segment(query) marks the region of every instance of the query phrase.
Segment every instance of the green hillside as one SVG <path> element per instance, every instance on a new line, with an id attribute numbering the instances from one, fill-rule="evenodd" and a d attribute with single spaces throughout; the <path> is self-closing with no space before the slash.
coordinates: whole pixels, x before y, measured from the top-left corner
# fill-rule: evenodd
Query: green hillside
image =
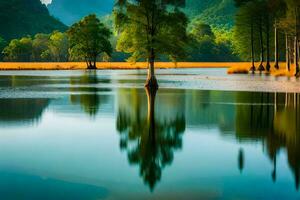
<path id="1" fill-rule="evenodd" d="M 17 38 L 28 35 L 33 35 L 37 33 L 49 33 L 55 30 L 59 30 L 64 31 L 67 27 L 62 23 L 50 15 L 47 9 L 47 7 L 38 0 L 0 0 L 0 35 L 2 37 L 7 41 L 14 38 Z"/>
<path id="2" fill-rule="evenodd" d="M 233 25 L 234 17 L 233 17 L 236 11 L 233 0 L 187 0 L 185 11 L 191 18 L 192 19 L 199 19 L 205 23 L 215 26 L 231 26 Z"/>
<path id="3" fill-rule="evenodd" d="M 91 13 L 95 13 L 100 16 L 110 15 L 114 4 L 114 0 L 84 0 L 86 1 L 78 0 L 53 0 L 51 4 L 48 5 L 48 8 L 51 14 L 59 19 L 66 24 L 70 25 L 79 20 L 83 17 Z M 233 17 L 235 10 L 233 0 L 187 0 L 186 5 L 185 12 L 189 15 L 191 19 L 198 18 L 209 24 L 221 26 L 226 25 L 233 25 Z"/>

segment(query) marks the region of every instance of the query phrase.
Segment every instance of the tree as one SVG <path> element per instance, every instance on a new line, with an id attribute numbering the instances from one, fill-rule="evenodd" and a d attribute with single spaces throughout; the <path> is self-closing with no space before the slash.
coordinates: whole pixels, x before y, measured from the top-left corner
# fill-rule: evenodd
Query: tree
<path id="1" fill-rule="evenodd" d="M 101 54 L 110 56 L 112 52 L 112 48 L 111 44 L 109 40 L 111 34 L 110 30 L 105 27 L 96 16 L 97 15 L 92 14 L 83 18 L 81 21 L 71 26 L 67 33 L 69 38 L 70 48 L 70 52 L 73 57 L 83 58 L 86 61 L 88 69 L 97 69 L 96 64 L 97 59 Z"/>
<path id="2" fill-rule="evenodd" d="M 44 52 L 48 50 L 49 36 L 49 34 L 36 34 L 32 42 L 33 49 L 32 56 L 32 60 L 35 61 L 46 61 L 43 57 Z"/>
<path id="3" fill-rule="evenodd" d="M 196 21 L 192 24 L 192 28 L 190 33 L 196 37 L 201 38 L 205 36 L 208 36 L 212 38 L 213 39 L 215 39 L 215 36 L 210 25 L 206 24 L 201 21 Z"/>
<path id="4" fill-rule="evenodd" d="M 155 61 L 162 55 L 168 56 L 171 60 L 175 61 L 180 58 L 185 57 L 185 46 L 188 40 L 186 31 L 188 20 L 184 13 L 179 9 L 185 5 L 185 0 L 134 0 L 130 1 L 124 0 L 118 0 L 114 10 L 116 31 L 117 30 L 120 35 L 117 46 L 117 50 L 132 54 L 128 61 L 147 60 L 149 65 L 148 76 L 146 84 L 146 87 L 158 88 L 158 84 L 155 75 Z"/>
<path id="5" fill-rule="evenodd" d="M 32 39 L 29 37 L 24 37 L 19 40 L 17 39 L 12 40 L 9 44 L 3 51 L 3 52 L 5 56 L 5 60 L 12 61 L 21 62 L 19 61 L 27 62 L 31 61 L 32 57 L 32 52 L 33 48 L 32 43 Z"/>
<path id="6" fill-rule="evenodd" d="M 260 31 L 258 27 L 259 27 L 257 21 L 258 23 L 259 18 L 257 14 L 256 9 L 257 8 L 255 2 L 247 1 L 235 0 L 236 5 L 240 7 L 237 13 L 235 18 L 236 24 L 234 28 L 234 34 L 235 50 L 242 58 L 247 59 L 251 59 L 252 63 L 250 69 L 253 73 L 256 69 L 255 64 L 256 57 L 255 52 L 260 51 L 258 47 L 262 44 L 258 42 L 260 38 L 261 37 L 258 37 L 256 33 Z M 250 53 L 249 51 L 250 48 Z"/>
<path id="7" fill-rule="evenodd" d="M 69 55 L 68 48 L 69 50 L 69 43 L 68 39 L 67 34 L 56 31 L 52 33 L 49 39 L 48 50 L 48 52 L 50 56 L 50 60 L 52 60 L 58 62 L 64 62 L 68 61 Z"/>
<path id="8" fill-rule="evenodd" d="M 286 9 L 286 5 L 284 1 L 285 0 L 268 0 L 268 6 L 269 10 L 272 15 L 274 19 L 274 23 L 275 43 L 275 51 L 274 56 L 275 54 L 275 66 L 274 64 L 275 69 L 279 69 L 279 22 L 281 17 L 283 17 Z"/>
<path id="9" fill-rule="evenodd" d="M 189 56 L 188 55 L 187 61 L 199 62 L 199 61 L 203 62 L 230 61 L 237 61 L 237 59 L 233 53 L 231 49 L 232 44 L 231 41 L 232 39 L 231 32 L 225 28 L 211 28 L 211 26 L 202 22 L 201 20 L 195 18 L 189 26 L 190 26 L 188 34 L 189 34 L 189 46 L 187 51 Z"/>
<path id="10" fill-rule="evenodd" d="M 297 0 L 285 0 L 286 6 L 286 12 L 285 17 L 282 18 L 279 23 L 279 27 L 284 31 L 286 35 L 287 57 L 287 65 L 289 68 L 291 50 L 293 49 L 294 55 L 293 55 L 295 67 L 295 76 L 298 76 L 300 72 L 299 63 L 299 43 L 300 23 L 300 2 Z M 294 43 L 293 47 L 291 47 L 292 45 L 290 44 Z"/>

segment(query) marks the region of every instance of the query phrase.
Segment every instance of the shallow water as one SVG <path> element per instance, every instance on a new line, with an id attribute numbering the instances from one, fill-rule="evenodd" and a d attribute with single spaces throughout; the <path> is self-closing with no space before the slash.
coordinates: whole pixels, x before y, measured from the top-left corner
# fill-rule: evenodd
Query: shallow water
<path id="1" fill-rule="evenodd" d="M 161 89 L 156 93 L 144 90 L 145 71 L 100 71 L 96 72 L 74 71 L 0 71 L 0 199 L 196 199 L 299 199 L 300 157 L 300 94 L 300 83 L 298 79 L 277 78 L 266 76 L 239 75 L 227 76 L 224 69 L 195 69 L 191 70 L 158 70 Z"/>

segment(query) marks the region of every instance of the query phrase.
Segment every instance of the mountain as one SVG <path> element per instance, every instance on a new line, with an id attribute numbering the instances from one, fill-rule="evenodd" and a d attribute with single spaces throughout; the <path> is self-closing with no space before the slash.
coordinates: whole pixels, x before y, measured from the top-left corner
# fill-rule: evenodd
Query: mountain
<path id="1" fill-rule="evenodd" d="M 236 10 L 236 9 L 234 5 L 234 0 L 187 0 L 185 11 L 190 17 L 190 18 L 200 20 L 208 24 L 215 26 L 232 26 L 234 22 L 234 17 Z"/>
<path id="2" fill-rule="evenodd" d="M 46 6 L 39 1 L 41 0 L 0 0 L 0 36 L 7 40 L 7 41 L 11 39 L 17 38 L 28 35 L 33 35 L 37 33 L 49 33 L 55 30 L 65 31 L 67 27 L 62 23 L 50 15 L 48 11 Z"/>
<path id="3" fill-rule="evenodd" d="M 68 25 L 71 25 L 85 16 L 89 14 L 94 13 L 100 16 L 106 15 L 111 13 L 113 8 L 114 2 L 114 0 L 52 0 L 52 3 L 48 5 L 48 8 L 51 14 L 59 19 L 63 22 Z"/>
<path id="4" fill-rule="evenodd" d="M 70 25 L 79 20 L 85 16 L 91 13 L 95 13 L 100 16 L 107 15 L 111 13 L 115 0 L 52 0 L 52 3 L 47 6 L 51 14 L 59 19 L 66 24 Z M 186 5 L 185 11 L 190 18 L 199 18 L 207 23 L 215 25 L 233 24 L 233 17 L 235 10 L 233 0 L 187 0 Z"/>

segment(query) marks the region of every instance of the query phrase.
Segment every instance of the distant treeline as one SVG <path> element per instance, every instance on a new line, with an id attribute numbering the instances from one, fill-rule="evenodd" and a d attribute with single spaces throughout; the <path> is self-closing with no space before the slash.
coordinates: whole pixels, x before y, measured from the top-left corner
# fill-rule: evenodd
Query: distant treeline
<path id="1" fill-rule="evenodd" d="M 185 54 L 184 58 L 178 57 L 176 61 L 196 61 L 200 62 L 217 61 L 253 61 L 253 65 L 257 60 L 262 63 L 258 66 L 252 66 L 252 69 L 271 69 L 271 61 L 275 61 L 275 68 L 278 68 L 279 61 L 287 60 L 287 68 L 290 69 L 291 63 L 298 63 L 299 53 L 299 41 L 300 19 L 299 15 L 300 5 L 300 0 L 230 0 L 222 1 L 218 0 L 198 1 L 191 0 L 186 2 L 186 7 L 179 9 L 184 11 L 188 18 L 187 32 L 188 42 L 184 44 Z M 2 12 L 0 25 L 7 28 L 2 28 L 0 32 L 0 61 L 31 62 L 56 62 L 79 61 L 86 61 L 85 57 L 76 55 L 79 52 L 74 51 L 69 32 L 72 27 L 67 27 L 50 17 L 45 6 L 40 4 L 39 0 L 32 0 L 28 1 L 28 8 L 24 10 L 24 0 L 16 0 L 14 4 L 15 14 L 10 20 L 8 12 Z M 118 40 L 120 42 L 120 32 L 115 31 L 114 13 L 104 17 L 98 18 L 99 22 L 93 21 L 97 24 L 104 27 L 110 31 L 108 39 L 112 47 L 110 55 L 100 53 L 95 60 L 126 61 L 131 55 L 117 49 Z M 12 5 L 10 1 L 0 0 L 0 11 L 7 9 Z M 34 25 L 37 19 L 44 17 L 43 27 L 28 27 Z M 172 61 L 168 56 L 156 56 L 156 61 Z M 16 20 L 24 15 L 22 11 L 31 13 L 24 16 L 24 20 Z M 23 27 L 26 30 L 14 30 L 19 27 Z M 232 19 L 232 15 L 236 15 L 233 23 Z M 83 19 L 74 24 L 82 23 Z M 18 24 L 21 23 L 26 21 L 26 24 Z M 50 23 L 51 27 L 45 26 Z M 24 37 L 18 37 L 23 35 L 27 35 Z M 90 40 L 94 39 L 92 35 Z M 171 23 L 175 24 L 176 20 Z M 32 20 L 32 24 L 28 23 Z M 41 33 L 33 34 L 37 32 Z"/>
<path id="2" fill-rule="evenodd" d="M 79 61 L 85 61 L 82 57 L 75 56 L 70 47 L 70 39 L 67 32 L 54 31 L 50 34 L 39 33 L 33 36 L 28 36 L 6 42 L 5 40 L 0 37 L 0 49 L 2 49 L 1 60 L 3 61 L 18 62 L 56 62 Z M 210 25 L 203 23 L 201 19 L 196 19 L 191 21 L 188 29 L 189 43 L 186 47 L 187 57 L 183 60 L 188 61 L 234 61 L 239 60 L 238 56 L 234 55 L 232 46 L 233 32 L 229 29 L 225 28 L 211 27 Z M 98 61 L 102 61 L 103 59 L 111 61 L 125 61 L 130 56 L 125 53 L 116 51 L 116 42 L 118 38 L 117 34 L 112 34 L 110 40 L 113 48 L 113 52 L 109 58 L 101 56 L 96 57 Z M 104 24 L 112 32 L 114 32 L 112 22 L 110 18 L 101 18 L 101 24 Z M 168 58 L 160 57 L 160 61 L 170 61 Z"/>

